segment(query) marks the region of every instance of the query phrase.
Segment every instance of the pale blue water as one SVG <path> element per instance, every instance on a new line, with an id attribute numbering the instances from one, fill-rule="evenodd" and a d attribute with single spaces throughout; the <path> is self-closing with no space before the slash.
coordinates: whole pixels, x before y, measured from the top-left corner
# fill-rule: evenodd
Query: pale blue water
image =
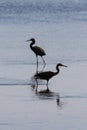
<path id="1" fill-rule="evenodd" d="M 33 37 L 36 39 L 36 44 L 41 47 L 45 50 L 47 55 L 44 57 L 46 61 L 47 64 L 53 64 L 55 65 L 60 62 L 65 64 L 83 62 L 83 63 L 87 62 L 87 20 L 86 22 L 87 16 L 87 2 L 84 0 L 53 0 L 55 1 L 49 0 L 43 0 L 45 1 L 37 0 L 18 0 L 20 1 L 14 0 L 1 0 L 0 3 L 0 64 L 3 75 L 1 77 L 1 82 L 4 77 L 8 80 L 5 75 L 4 68 L 4 66 L 12 68 L 16 65 L 24 66 L 25 68 L 25 65 L 36 65 L 36 61 L 34 53 L 31 51 L 29 45 L 31 43 L 26 43 L 25 41 Z M 39 64 L 43 64 L 40 58 L 39 59 Z M 13 68 L 12 70 L 12 74 L 14 72 Z"/>
<path id="2" fill-rule="evenodd" d="M 24 0 L 26 1 L 21 0 L 17 1 L 18 0 L 1 0 L 0 3 L 0 22 L 8 23 L 12 22 L 13 23 L 24 23 L 38 22 L 57 23 L 63 20 L 79 20 L 86 21 L 87 11 L 87 1 L 83 0 L 53 0 L 55 1 L 49 0 L 43 0 L 45 1 L 39 0 Z"/>
<path id="3" fill-rule="evenodd" d="M 87 88 L 86 84 L 87 70 L 87 1 L 85 0 L 0 0 L 0 105 L 0 129 L 3 130 L 45 130 L 65 130 L 65 128 L 68 130 L 86 130 L 87 126 Z M 34 53 L 30 50 L 29 43 L 24 42 L 32 37 L 36 38 L 36 44 L 41 47 L 46 51 L 46 56 L 44 57 L 47 64 L 45 70 L 49 70 L 56 71 L 55 68 L 56 64 L 60 62 L 68 66 L 68 68 L 61 68 L 59 75 L 54 78 L 50 81 L 49 86 L 52 91 L 54 95 L 49 97 L 49 95 L 40 95 L 36 94 L 34 90 L 31 86 L 31 84 L 36 82 L 32 78 L 36 71 L 36 59 Z M 40 82 L 39 90 L 45 89 L 45 82 Z M 57 104 L 56 99 L 57 94 L 61 95 L 60 96 L 60 105 Z M 42 61 L 39 57 L 39 70 L 43 69 L 42 68 Z"/>
<path id="4" fill-rule="evenodd" d="M 30 49 L 29 47 L 29 43 L 24 42 L 32 37 L 36 38 L 36 44 L 41 47 L 45 50 L 47 55 L 45 57 L 46 63 L 49 64 L 55 64 L 55 65 L 60 62 L 62 63 L 69 64 L 67 63 L 87 62 L 87 20 L 87 2 L 84 0 L 53 0 L 55 1 L 49 0 L 43 0 L 45 1 L 39 0 L 18 0 L 1 0 L 0 3 L 0 64 L 2 72 L 1 78 L 1 85 L 5 81 L 9 80 L 5 75 L 4 68 L 5 70 L 4 66 L 11 68 L 16 65 L 24 66 L 25 68 L 25 65 L 35 65 L 36 63 L 35 55 L 33 53 Z M 39 59 L 39 63 L 42 64 L 42 62 L 40 58 Z M 13 68 L 12 70 L 12 74 L 14 72 Z M 10 82 L 13 83 L 13 80 Z M 18 83 L 18 79 L 16 82 Z M 13 77 L 10 78 L 13 79 Z"/>

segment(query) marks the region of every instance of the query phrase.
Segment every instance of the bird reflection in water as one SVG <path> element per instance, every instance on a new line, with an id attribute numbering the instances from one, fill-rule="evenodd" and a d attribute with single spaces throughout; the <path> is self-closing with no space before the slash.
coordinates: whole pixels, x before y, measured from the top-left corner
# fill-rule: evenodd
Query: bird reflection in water
<path id="1" fill-rule="evenodd" d="M 36 93 L 35 93 L 37 97 L 41 100 L 55 100 L 56 102 L 56 104 L 58 108 L 58 110 L 61 110 L 64 104 L 61 100 L 59 93 L 53 92 L 49 90 L 50 91 L 46 90 L 42 90 L 40 91 Z"/>
<path id="2" fill-rule="evenodd" d="M 57 101 L 57 98 L 60 98 L 59 93 L 53 92 L 49 90 L 45 89 L 47 90 L 41 90 L 35 93 L 38 98 L 43 99 L 56 99 Z M 59 100 L 60 102 L 60 99 Z"/>
<path id="3" fill-rule="evenodd" d="M 59 110 L 61 110 L 63 106 L 63 102 L 61 102 L 60 98 L 61 100 L 59 93 L 55 92 L 53 92 L 49 89 L 45 89 L 36 91 L 36 80 L 33 75 L 32 79 L 32 83 L 31 86 L 33 93 L 34 91 L 35 96 L 41 100 L 56 100 L 56 103 Z M 40 79 L 39 81 L 39 84 L 43 83 Z"/>
<path id="4" fill-rule="evenodd" d="M 61 110 L 63 107 L 65 103 L 60 100 L 60 98 L 58 99 L 56 99 L 56 103 L 59 110 Z"/>

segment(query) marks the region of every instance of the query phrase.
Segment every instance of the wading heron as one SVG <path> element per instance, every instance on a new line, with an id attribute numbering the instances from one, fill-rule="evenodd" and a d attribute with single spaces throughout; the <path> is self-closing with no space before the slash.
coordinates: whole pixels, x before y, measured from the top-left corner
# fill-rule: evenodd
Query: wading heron
<path id="1" fill-rule="evenodd" d="M 37 86 L 38 88 L 38 84 L 37 79 L 40 79 L 48 81 L 47 82 L 47 90 L 49 90 L 48 85 L 49 80 L 54 76 L 58 74 L 60 70 L 59 67 L 63 66 L 61 67 L 68 67 L 60 63 L 56 65 L 56 70 L 58 71 L 54 72 L 50 71 L 46 71 L 35 74 L 36 82 L 37 82 Z M 37 88 L 36 89 L 37 92 Z"/>
<path id="2" fill-rule="evenodd" d="M 35 43 L 35 39 L 34 38 L 30 38 L 32 39 L 25 41 L 27 42 L 31 41 L 30 46 L 31 50 L 35 53 L 36 56 L 37 68 L 38 71 L 38 56 L 41 56 L 42 59 L 45 67 L 46 64 L 45 61 L 43 57 L 44 56 L 47 54 L 45 52 L 41 47 L 37 46 L 33 46 Z"/>

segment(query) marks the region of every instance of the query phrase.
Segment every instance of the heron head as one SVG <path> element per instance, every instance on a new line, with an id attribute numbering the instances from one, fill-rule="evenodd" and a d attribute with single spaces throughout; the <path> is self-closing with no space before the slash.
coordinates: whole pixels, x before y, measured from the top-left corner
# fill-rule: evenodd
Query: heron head
<path id="1" fill-rule="evenodd" d="M 67 66 L 60 63 L 58 63 L 56 67 L 57 68 L 60 66 L 67 67 Z"/>
<path id="2" fill-rule="evenodd" d="M 30 41 L 35 42 L 35 40 L 36 39 L 32 38 L 26 41 L 26 42 Z"/>

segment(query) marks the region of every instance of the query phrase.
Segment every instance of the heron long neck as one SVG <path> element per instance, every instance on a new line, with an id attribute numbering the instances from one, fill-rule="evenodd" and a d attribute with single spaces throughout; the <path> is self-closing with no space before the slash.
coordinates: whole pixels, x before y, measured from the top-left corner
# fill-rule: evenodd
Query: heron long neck
<path id="1" fill-rule="evenodd" d="M 30 43 L 30 47 L 32 50 L 34 43 L 35 45 L 35 40 L 31 40 L 33 41 Z"/>
<path id="2" fill-rule="evenodd" d="M 58 65 L 56 68 L 57 72 L 55 72 L 55 75 L 59 73 L 59 70 L 60 72 Z"/>

